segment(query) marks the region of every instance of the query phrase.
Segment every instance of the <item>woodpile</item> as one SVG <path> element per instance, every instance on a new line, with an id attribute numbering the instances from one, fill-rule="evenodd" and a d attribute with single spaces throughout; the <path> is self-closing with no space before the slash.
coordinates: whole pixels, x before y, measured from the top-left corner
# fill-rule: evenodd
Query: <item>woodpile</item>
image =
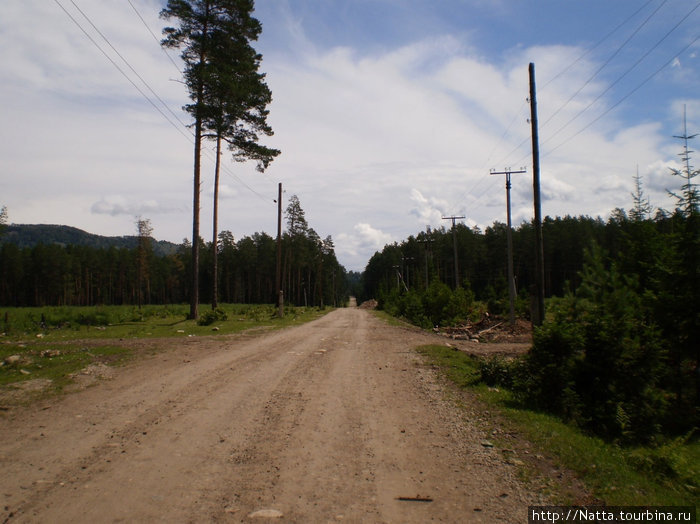
<path id="1" fill-rule="evenodd" d="M 467 340 L 477 342 L 531 342 L 532 331 L 530 322 L 521 319 L 517 319 L 515 325 L 511 327 L 507 319 L 496 317 L 486 317 L 476 323 L 468 323 L 455 326 L 443 327 L 436 327 L 432 330 L 436 333 L 454 340 Z"/>

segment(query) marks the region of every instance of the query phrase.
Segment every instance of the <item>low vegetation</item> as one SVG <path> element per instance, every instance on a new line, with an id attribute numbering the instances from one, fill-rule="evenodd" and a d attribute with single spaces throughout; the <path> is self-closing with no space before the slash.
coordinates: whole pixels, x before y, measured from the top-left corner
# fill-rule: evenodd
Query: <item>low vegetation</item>
<path id="1" fill-rule="evenodd" d="M 496 413 L 506 432 L 515 432 L 536 446 L 538 453 L 548 456 L 557 464 L 574 472 L 585 484 L 595 499 L 609 505 L 700 505 L 700 444 L 692 433 L 672 438 L 659 439 L 654 445 L 624 445 L 597 436 L 551 414 L 528 407 L 515 390 L 501 385 L 512 379 L 512 369 L 518 364 L 513 360 L 474 357 L 446 346 L 425 346 L 418 349 L 429 362 L 458 387 L 468 391 L 489 411 Z M 561 493 L 555 493 L 561 503 L 572 504 L 582 502 L 565 498 Z"/>

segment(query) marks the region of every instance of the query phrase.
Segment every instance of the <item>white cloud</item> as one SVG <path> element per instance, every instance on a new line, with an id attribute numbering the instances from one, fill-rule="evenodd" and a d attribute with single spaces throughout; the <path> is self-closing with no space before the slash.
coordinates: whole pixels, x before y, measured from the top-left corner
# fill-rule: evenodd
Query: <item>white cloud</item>
<path id="1" fill-rule="evenodd" d="M 337 254 L 349 260 L 348 269 L 357 270 L 363 270 L 368 259 L 367 253 L 372 254 L 376 251 L 380 251 L 384 246 L 392 241 L 391 235 L 373 227 L 367 223 L 356 223 L 351 233 L 339 233 L 334 240 L 336 246 L 335 250 Z"/>
<path id="2" fill-rule="evenodd" d="M 183 206 L 179 205 L 167 205 L 153 199 L 142 200 L 138 201 L 132 201 L 120 195 L 116 195 L 107 198 L 103 198 L 93 203 L 90 209 L 92 213 L 97 214 L 116 216 L 122 215 L 133 216 L 149 216 L 163 214 L 183 212 Z"/>
<path id="3" fill-rule="evenodd" d="M 444 215 L 449 214 L 448 210 L 449 204 L 446 200 L 433 197 L 426 198 L 418 189 L 414 188 L 411 191 L 411 200 L 417 205 L 410 212 L 417 217 L 418 221 L 427 225 L 432 225 L 440 223 Z"/>

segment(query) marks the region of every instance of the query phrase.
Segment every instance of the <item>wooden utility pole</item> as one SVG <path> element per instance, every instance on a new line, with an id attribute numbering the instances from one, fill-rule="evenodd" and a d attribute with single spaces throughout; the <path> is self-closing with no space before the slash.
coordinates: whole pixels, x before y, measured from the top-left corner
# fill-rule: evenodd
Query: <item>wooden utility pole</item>
<path id="1" fill-rule="evenodd" d="M 537 308 L 535 318 L 533 318 L 533 325 L 541 325 L 544 320 L 545 313 L 544 296 L 544 263 L 542 229 L 541 205 L 540 190 L 540 171 L 538 127 L 536 97 L 535 72 L 535 67 L 534 63 L 529 63 L 529 78 L 530 96 L 532 140 L 533 168 L 534 217 L 535 241 L 535 251 L 536 269 L 535 273 L 536 295 Z"/>
<path id="2" fill-rule="evenodd" d="M 467 218 L 464 216 L 450 216 L 448 217 L 442 217 L 443 220 L 451 220 L 452 222 L 453 243 L 454 259 L 454 275 L 455 289 L 460 287 L 459 279 L 458 258 L 457 244 L 456 233 L 456 220 Z"/>
<path id="3" fill-rule="evenodd" d="M 405 270 L 405 284 L 408 290 L 409 287 L 410 289 L 410 262 L 415 260 L 415 258 L 413 257 L 406 257 L 402 256 L 402 270 Z M 415 281 L 415 276 L 414 279 Z"/>
<path id="4" fill-rule="evenodd" d="M 429 284 L 428 258 L 431 253 L 431 244 L 435 241 L 427 235 L 431 234 L 430 233 L 430 229 L 429 227 L 426 234 L 426 238 L 421 240 L 417 240 L 418 243 L 425 244 L 425 287 L 427 291 Z"/>
<path id="5" fill-rule="evenodd" d="M 507 211 L 507 243 L 508 261 L 507 259 L 508 277 L 509 305 L 509 320 L 511 327 L 515 325 L 515 299 L 516 293 L 514 276 L 513 261 L 512 227 L 511 222 L 511 201 L 510 197 L 511 181 L 511 174 L 519 174 L 527 172 L 523 169 L 514 171 L 507 167 L 504 171 L 497 172 L 493 170 L 489 173 L 492 175 L 499 175 L 504 174 L 506 177 Z"/>
<path id="6" fill-rule="evenodd" d="M 282 183 L 279 183 L 278 188 L 278 196 L 277 200 L 278 206 L 278 217 L 277 240 L 276 274 L 276 284 L 278 312 L 278 317 L 281 318 L 284 316 L 284 296 L 281 284 L 281 256 L 282 248 L 281 244 L 282 234 Z"/>

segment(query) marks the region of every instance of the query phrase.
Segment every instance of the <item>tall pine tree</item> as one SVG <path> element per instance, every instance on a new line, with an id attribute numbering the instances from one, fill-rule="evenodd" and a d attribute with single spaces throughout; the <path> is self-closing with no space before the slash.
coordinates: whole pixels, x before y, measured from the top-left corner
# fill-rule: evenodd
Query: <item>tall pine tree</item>
<path id="1" fill-rule="evenodd" d="M 194 162 L 193 217 L 191 318 L 198 318 L 199 284 L 199 225 L 202 139 L 209 134 L 216 136 L 220 152 L 220 139 L 228 142 L 236 160 L 254 159 L 263 170 L 280 151 L 257 145 L 258 133 L 273 134 L 265 120 L 267 115 L 266 105 L 272 99 L 269 90 L 264 83 L 264 76 L 257 72 L 261 57 L 250 46 L 251 41 L 256 40 L 261 30 L 260 22 L 251 16 L 254 6 L 253 0 L 169 0 L 160 15 L 166 20 L 176 19 L 178 27 L 166 27 L 163 31 L 165 36 L 162 46 L 182 49 L 181 56 L 185 64 L 184 77 L 192 103 L 184 107 L 194 117 Z M 213 241 L 216 245 L 216 222 Z M 217 174 L 219 167 L 219 160 L 217 155 Z"/>

